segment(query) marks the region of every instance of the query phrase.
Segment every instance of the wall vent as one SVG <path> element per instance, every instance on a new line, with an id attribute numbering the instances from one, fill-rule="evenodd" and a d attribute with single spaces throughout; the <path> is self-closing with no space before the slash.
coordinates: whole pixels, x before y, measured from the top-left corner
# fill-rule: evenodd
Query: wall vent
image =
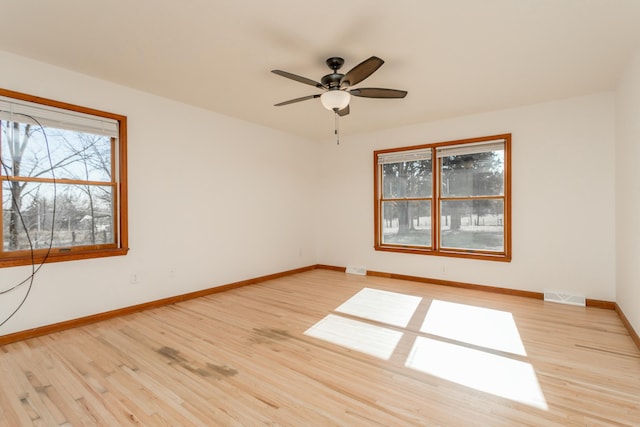
<path id="1" fill-rule="evenodd" d="M 351 266 L 347 266 L 346 271 L 346 273 L 351 274 L 362 275 L 366 275 L 367 271 L 364 267 Z"/>
<path id="2" fill-rule="evenodd" d="M 581 295 L 568 293 L 564 292 L 544 292 L 544 301 L 579 306 L 586 306 L 586 300 L 585 296 Z"/>

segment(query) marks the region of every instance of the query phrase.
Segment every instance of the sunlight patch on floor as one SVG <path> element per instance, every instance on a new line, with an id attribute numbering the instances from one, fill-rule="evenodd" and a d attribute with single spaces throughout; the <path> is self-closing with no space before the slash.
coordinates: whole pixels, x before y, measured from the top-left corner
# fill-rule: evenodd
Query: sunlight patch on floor
<path id="1" fill-rule="evenodd" d="M 422 301 L 420 297 L 368 288 L 364 288 L 335 309 L 336 314 L 329 314 L 306 331 L 306 335 L 385 360 L 390 359 L 404 334 L 417 335 L 404 366 L 473 389 L 541 409 L 547 410 L 548 406 L 532 365 L 525 360 L 527 355 L 512 313 L 493 309 L 438 300 L 432 300 L 419 331 L 406 329 Z M 388 324 L 397 329 L 383 327 L 371 322 Z"/>
<path id="2" fill-rule="evenodd" d="M 420 297 L 368 288 L 364 288 L 355 295 L 334 310 L 338 312 L 399 327 L 406 327 L 411 319 L 415 311 L 422 300 Z"/>
<path id="3" fill-rule="evenodd" d="M 471 388 L 515 401 L 544 410 L 549 409 L 539 384 L 533 367 L 529 363 L 466 347 L 423 337 L 417 337 L 413 347 L 404 366 Z"/>
<path id="4" fill-rule="evenodd" d="M 526 356 L 526 352 L 512 314 L 508 312 L 468 305 L 437 300 L 433 300 L 420 330 L 422 332 L 490 349 Z"/>
<path id="5" fill-rule="evenodd" d="M 388 360 L 393 353 L 403 333 L 398 331 L 343 317 L 329 314 L 306 331 L 305 335 L 320 339 L 385 360 Z"/>

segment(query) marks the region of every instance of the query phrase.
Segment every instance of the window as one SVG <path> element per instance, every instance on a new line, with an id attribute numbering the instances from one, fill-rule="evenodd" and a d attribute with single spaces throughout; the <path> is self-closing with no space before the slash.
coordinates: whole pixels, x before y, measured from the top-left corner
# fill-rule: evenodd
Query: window
<path id="1" fill-rule="evenodd" d="M 9 266 L 119 255 L 127 253 L 126 117 L 0 89 L 0 174 L 2 202 L 0 266 Z"/>
<path id="2" fill-rule="evenodd" d="M 510 211 L 510 150 L 511 134 L 501 135 L 394 149 L 374 151 L 375 207 L 375 250 L 381 250 L 506 261 L 511 260 Z"/>

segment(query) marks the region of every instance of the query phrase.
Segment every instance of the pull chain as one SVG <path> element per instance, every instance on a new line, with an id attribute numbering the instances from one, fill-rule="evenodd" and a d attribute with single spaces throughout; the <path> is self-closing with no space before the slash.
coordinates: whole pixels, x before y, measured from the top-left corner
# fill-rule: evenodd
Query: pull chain
<path id="1" fill-rule="evenodd" d="M 336 144 L 338 145 L 340 144 L 339 137 L 339 117 L 338 110 L 336 109 L 334 109 L 335 117 L 335 130 L 334 132 L 336 136 Z"/>

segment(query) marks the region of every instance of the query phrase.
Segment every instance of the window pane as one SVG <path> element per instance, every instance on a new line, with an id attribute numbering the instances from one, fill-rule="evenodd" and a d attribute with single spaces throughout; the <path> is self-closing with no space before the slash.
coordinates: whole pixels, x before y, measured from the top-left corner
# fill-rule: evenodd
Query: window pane
<path id="1" fill-rule="evenodd" d="M 421 160 L 415 161 L 386 164 L 382 165 L 383 183 L 383 199 L 395 198 L 431 197 L 432 191 L 432 160 Z"/>
<path id="2" fill-rule="evenodd" d="M 47 248 L 51 240 L 53 227 L 53 247 L 65 247 L 115 243 L 114 235 L 113 194 L 111 186 L 71 185 L 56 184 L 55 219 L 53 214 L 54 210 L 54 193 L 53 184 L 26 182 L 4 182 L 3 183 L 3 250 L 30 250 L 29 240 L 34 249 Z"/>
<path id="3" fill-rule="evenodd" d="M 431 201 L 394 201 L 382 203 L 382 242 L 386 244 L 395 244 L 417 246 L 431 247 Z"/>
<path id="4" fill-rule="evenodd" d="M 495 150 L 476 153 L 442 157 L 442 180 L 441 185 L 443 197 L 487 196 L 504 195 L 504 150 Z"/>
<path id="5" fill-rule="evenodd" d="M 51 168 L 53 165 L 56 178 L 106 182 L 111 182 L 111 139 L 105 136 L 37 126 L 23 123 L 2 121 L 0 138 L 2 142 L 1 150 L 3 166 L 0 175 L 45 178 L 53 178 Z"/>
<path id="6" fill-rule="evenodd" d="M 441 247 L 448 248 L 504 252 L 504 203 L 502 199 L 485 200 L 441 201 Z"/>

